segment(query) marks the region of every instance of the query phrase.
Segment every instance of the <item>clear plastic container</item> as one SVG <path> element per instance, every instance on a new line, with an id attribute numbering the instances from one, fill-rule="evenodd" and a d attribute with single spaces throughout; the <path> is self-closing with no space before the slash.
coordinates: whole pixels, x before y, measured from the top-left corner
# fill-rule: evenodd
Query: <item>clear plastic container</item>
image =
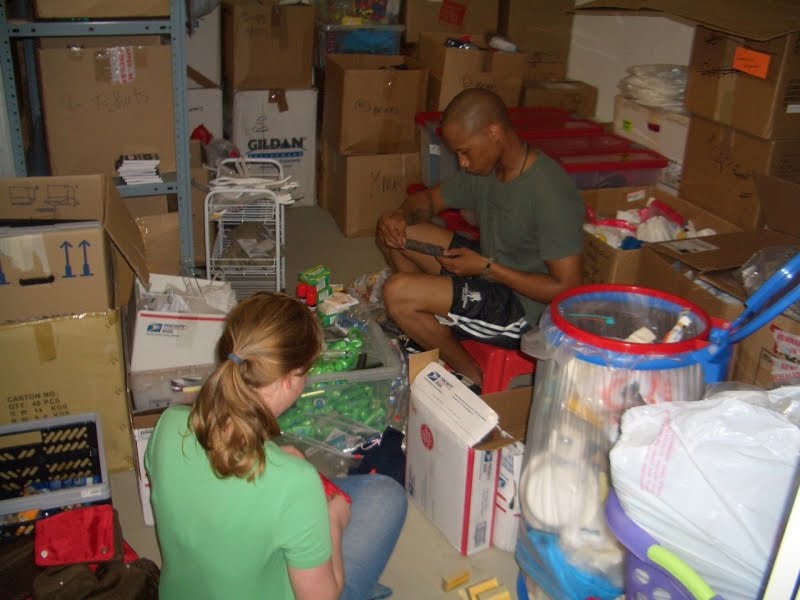
<path id="1" fill-rule="evenodd" d="M 316 58 L 316 66 L 324 69 L 326 54 L 367 54 L 396 55 L 400 53 L 401 36 L 405 29 L 405 25 L 366 24 L 352 25 L 317 23 L 318 36 Z"/>
<path id="2" fill-rule="evenodd" d="M 36 520 L 76 507 L 111 502 L 111 494 L 99 416 L 95 412 L 0 426 L 0 445 L 3 449 L 3 457 L 0 466 L 0 544 L 18 537 L 33 534 Z"/>
<path id="3" fill-rule="evenodd" d="M 606 154 L 600 153 L 564 156 L 553 156 L 573 179 L 579 189 L 590 189 L 656 185 L 662 170 L 668 163 L 667 159 L 652 150 L 644 149 L 633 150 Z"/>
<path id="4" fill-rule="evenodd" d="M 164 408 L 174 404 L 191 404 L 194 400 L 202 385 L 215 368 L 214 364 L 186 367 L 178 367 L 167 369 L 136 372 L 129 372 L 128 380 L 134 411 L 140 411 Z"/>

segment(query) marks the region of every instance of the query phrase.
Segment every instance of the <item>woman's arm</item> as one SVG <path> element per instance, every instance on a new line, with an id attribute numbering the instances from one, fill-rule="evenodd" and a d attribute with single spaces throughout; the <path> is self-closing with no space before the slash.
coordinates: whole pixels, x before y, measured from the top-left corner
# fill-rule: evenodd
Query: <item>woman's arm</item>
<path id="1" fill-rule="evenodd" d="M 297 600 L 336 600 L 340 595 L 344 585 L 344 567 L 342 553 L 342 536 L 350 518 L 350 506 L 342 496 L 334 495 L 328 503 L 332 552 L 330 559 L 321 565 L 308 569 L 300 569 L 288 567 L 288 575 Z"/>

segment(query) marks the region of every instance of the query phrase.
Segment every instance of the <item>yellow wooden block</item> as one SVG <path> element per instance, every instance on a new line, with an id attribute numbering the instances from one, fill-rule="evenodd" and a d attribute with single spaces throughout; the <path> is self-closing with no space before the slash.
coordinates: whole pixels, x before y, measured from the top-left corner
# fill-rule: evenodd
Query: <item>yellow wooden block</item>
<path id="1" fill-rule="evenodd" d="M 459 600 L 470 600 L 467 590 L 467 589 L 462 587 L 462 588 L 457 589 L 456 591 L 459 597 Z"/>
<path id="2" fill-rule="evenodd" d="M 493 589 L 499 586 L 498 580 L 494 577 L 479 582 L 467 588 L 470 600 L 477 600 L 480 593 Z"/>
<path id="3" fill-rule="evenodd" d="M 478 594 L 477 600 L 513 600 L 511 593 L 505 585 L 501 585 L 499 586 L 488 590 Z"/>
<path id="4" fill-rule="evenodd" d="M 442 578 L 442 587 L 443 591 L 450 591 L 468 582 L 470 577 L 470 571 L 467 569 L 462 569 Z"/>

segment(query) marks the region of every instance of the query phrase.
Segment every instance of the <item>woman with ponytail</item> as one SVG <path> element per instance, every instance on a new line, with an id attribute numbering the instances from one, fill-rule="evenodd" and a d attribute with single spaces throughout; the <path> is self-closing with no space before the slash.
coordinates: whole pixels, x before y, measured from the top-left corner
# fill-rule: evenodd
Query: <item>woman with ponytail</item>
<path id="1" fill-rule="evenodd" d="M 373 600 L 390 596 L 392 592 L 377 582 L 396 543 L 406 515 L 405 491 L 395 480 L 379 475 L 362 475 L 333 480 L 351 498 L 352 506 L 339 493 L 326 498 L 318 473 L 296 448 L 277 446 L 272 439 L 281 433 L 276 419 L 291 406 L 305 387 L 306 373 L 323 348 L 319 323 L 305 306 L 286 295 L 260 292 L 241 302 L 230 313 L 217 347 L 218 364 L 191 406 L 172 406 L 162 414 L 147 446 L 145 460 L 162 559 L 160 599 Z"/>

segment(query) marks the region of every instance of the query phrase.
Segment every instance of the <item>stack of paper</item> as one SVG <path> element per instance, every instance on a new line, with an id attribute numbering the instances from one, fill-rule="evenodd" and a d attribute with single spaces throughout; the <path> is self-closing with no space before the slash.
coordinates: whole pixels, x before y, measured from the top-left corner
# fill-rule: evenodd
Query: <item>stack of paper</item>
<path id="1" fill-rule="evenodd" d="M 116 162 L 116 169 L 118 174 L 126 184 L 131 185 L 140 184 L 159 183 L 163 181 L 159 173 L 158 167 L 160 160 L 157 154 L 143 153 L 145 154 L 135 154 L 121 155 Z"/>

